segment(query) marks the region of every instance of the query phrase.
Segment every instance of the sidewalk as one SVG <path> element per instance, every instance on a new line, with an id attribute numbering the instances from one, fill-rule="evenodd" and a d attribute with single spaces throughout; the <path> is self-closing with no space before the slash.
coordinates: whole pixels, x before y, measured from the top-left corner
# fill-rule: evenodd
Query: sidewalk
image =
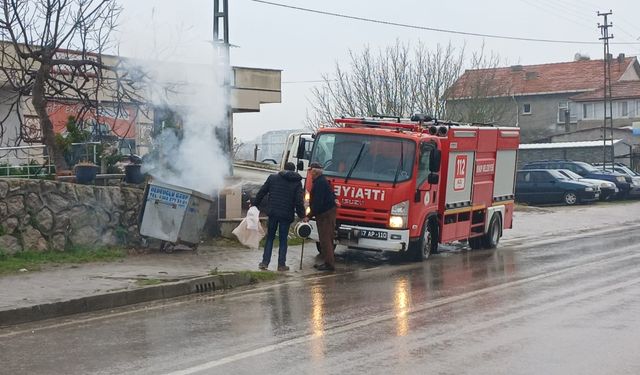
<path id="1" fill-rule="evenodd" d="M 241 248 L 201 246 L 197 253 L 187 250 L 179 250 L 171 254 L 159 253 L 129 256 L 116 262 L 67 265 L 45 268 L 39 271 L 0 276 L 0 326 L 8 324 L 11 311 L 21 315 L 27 312 L 35 317 L 39 316 L 48 317 L 62 315 L 47 310 L 70 301 L 86 309 L 89 302 L 83 299 L 98 296 L 111 296 L 94 303 L 106 308 L 155 299 L 171 297 L 190 293 L 199 286 L 193 283 L 187 285 L 189 281 L 198 280 L 202 283 L 216 284 L 214 288 L 244 285 L 249 284 L 249 279 L 212 278 L 209 273 L 214 270 L 220 273 L 251 270 L 257 270 L 262 251 Z M 529 208 L 523 207 L 517 210 L 514 219 L 514 229 L 505 232 L 502 242 L 503 246 L 558 236 L 580 236 L 580 233 L 640 223 L 636 214 L 640 211 L 640 200 L 620 203 L 570 207 Z M 305 247 L 303 269 L 299 270 L 301 246 L 289 246 L 288 264 L 292 269 L 284 274 L 285 277 L 299 277 L 316 273 L 312 266 L 316 261 L 317 252 L 313 243 L 307 243 Z M 151 286 L 143 286 L 150 279 L 163 280 L 162 284 Z M 139 290 L 148 290 L 148 297 L 141 292 L 132 297 L 126 293 Z M 273 271 L 276 265 L 277 249 L 275 249 L 270 267 Z M 70 310 L 60 310 L 66 313 L 73 312 L 73 305 Z M 111 299 L 115 305 L 109 305 Z"/>

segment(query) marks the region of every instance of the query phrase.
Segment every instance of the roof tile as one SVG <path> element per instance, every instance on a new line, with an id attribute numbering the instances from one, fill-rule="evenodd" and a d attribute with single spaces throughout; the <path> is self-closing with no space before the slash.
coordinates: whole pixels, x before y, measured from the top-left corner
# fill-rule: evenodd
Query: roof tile
<path id="1" fill-rule="evenodd" d="M 576 92 L 596 90 L 603 85 L 604 60 L 580 60 L 580 61 L 508 67 L 489 69 L 467 70 L 456 82 L 447 93 L 447 98 L 467 98 L 477 96 L 472 94 L 473 90 L 472 82 L 480 80 L 490 80 L 494 92 L 485 96 L 529 95 L 543 93 L 557 93 Z M 614 57 L 611 66 L 611 77 L 614 82 L 620 79 L 630 65 L 638 63 L 636 57 L 626 57 L 621 62 Z"/>

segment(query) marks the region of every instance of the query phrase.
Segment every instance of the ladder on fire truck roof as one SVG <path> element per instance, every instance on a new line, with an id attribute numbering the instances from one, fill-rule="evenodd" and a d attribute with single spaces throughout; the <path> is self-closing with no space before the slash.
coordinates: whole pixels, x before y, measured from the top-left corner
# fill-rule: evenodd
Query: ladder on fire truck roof
<path id="1" fill-rule="evenodd" d="M 466 126 L 493 127 L 493 124 L 463 124 L 456 122 L 446 121 L 440 121 L 427 115 L 415 114 L 409 119 L 404 119 L 397 116 L 377 115 L 369 118 L 365 117 L 343 117 L 336 119 L 336 123 L 343 124 L 350 127 L 388 128 L 400 130 L 406 130 L 416 132 L 427 132 L 433 135 L 437 134 L 442 135 L 446 134 L 451 126 Z M 386 121 L 383 119 L 394 119 L 396 122 Z"/>

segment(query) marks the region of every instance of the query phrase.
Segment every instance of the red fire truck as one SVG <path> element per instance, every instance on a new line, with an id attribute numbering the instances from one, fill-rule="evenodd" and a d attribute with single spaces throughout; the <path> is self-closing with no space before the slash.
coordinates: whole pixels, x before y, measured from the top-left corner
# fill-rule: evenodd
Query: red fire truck
<path id="1" fill-rule="evenodd" d="M 415 115 L 409 120 L 394 118 L 342 118 L 335 120 L 341 127 L 320 129 L 315 136 L 311 160 L 324 166 L 324 174 L 332 185 L 339 203 L 337 214 L 336 243 L 354 249 L 400 252 L 417 261 L 437 252 L 438 244 L 467 240 L 471 248 L 495 248 L 504 230 L 512 227 L 515 170 L 520 133 L 517 127 L 498 127 L 440 122 L 423 115 Z M 315 222 L 311 219 L 312 239 L 318 240 Z M 312 181 L 307 178 L 305 199 L 309 197 Z"/>

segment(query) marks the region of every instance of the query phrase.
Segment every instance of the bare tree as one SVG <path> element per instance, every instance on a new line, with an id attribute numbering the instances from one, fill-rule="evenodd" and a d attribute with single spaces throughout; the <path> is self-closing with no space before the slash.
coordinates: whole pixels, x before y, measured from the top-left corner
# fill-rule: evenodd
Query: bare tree
<path id="1" fill-rule="evenodd" d="M 114 116 L 131 117 L 130 106 L 135 106 L 135 117 L 144 103 L 137 86 L 144 74 L 132 74 L 125 60 L 104 54 L 115 49 L 110 37 L 116 27 L 121 8 L 114 0 L 1 0 L 0 19 L 0 88 L 10 93 L 3 96 L 10 113 L 4 114 L 1 119 L 2 135 L 11 118 L 17 118 L 20 128 L 16 143 L 24 141 L 44 143 L 58 171 L 66 169 L 67 165 L 56 143 L 54 127 L 47 106 L 53 102 L 62 101 L 82 107 L 75 119 L 82 121 L 85 116 L 99 117 L 102 111 L 108 111 Z M 38 129 L 24 119 L 24 112 L 33 112 L 37 117 Z"/>
<path id="2" fill-rule="evenodd" d="M 410 45 L 396 41 L 395 45 L 374 52 L 367 46 L 360 54 L 350 50 L 350 63 L 347 69 L 336 63 L 334 75 L 323 75 L 324 84 L 312 90 L 311 111 L 307 116 L 306 125 L 315 130 L 321 125 L 332 125 L 334 119 L 343 115 L 365 116 L 384 115 L 407 117 L 413 113 L 420 112 L 440 118 L 445 115 L 444 94 L 447 88 L 451 86 L 459 76 L 462 70 L 464 61 L 464 48 L 456 49 L 450 44 L 444 47 L 439 44 L 433 52 L 420 42 L 413 50 Z"/>
<path id="3" fill-rule="evenodd" d="M 447 101 L 447 117 L 454 121 L 469 123 L 497 124 L 505 121 L 514 105 L 511 96 L 513 89 L 510 77 L 503 74 L 504 70 L 497 69 L 501 66 L 501 58 L 495 53 L 486 53 L 484 46 L 477 52 L 473 53 L 470 59 L 470 67 L 445 94 Z"/>
<path id="4" fill-rule="evenodd" d="M 231 160 L 235 160 L 237 155 L 240 150 L 245 144 L 244 142 L 243 142 L 239 139 L 235 137 L 233 139 L 232 156 Z"/>
<path id="5" fill-rule="evenodd" d="M 307 115 L 306 126 L 314 130 L 321 126 L 333 126 L 335 118 L 345 115 L 352 116 L 366 116 L 385 115 L 407 117 L 416 112 L 430 115 L 435 118 L 467 122 L 493 122 L 500 118 L 508 111 L 510 104 L 508 99 L 493 97 L 509 89 L 496 77 L 496 69 L 501 61 L 496 53 L 487 54 L 483 47 L 468 58 L 464 48 L 457 49 L 450 44 L 446 46 L 439 45 L 433 50 L 429 50 L 422 42 L 412 49 L 410 45 L 396 41 L 395 45 L 382 49 L 375 53 L 367 46 L 360 54 L 350 51 L 350 63 L 347 69 L 336 63 L 334 75 L 323 75 L 323 85 L 312 90 L 311 110 Z M 456 106 L 448 106 L 447 99 L 451 88 L 459 85 L 462 72 L 467 65 L 471 69 L 486 69 L 486 73 L 465 81 L 465 90 L 472 93 L 465 98 L 464 105 Z"/>

